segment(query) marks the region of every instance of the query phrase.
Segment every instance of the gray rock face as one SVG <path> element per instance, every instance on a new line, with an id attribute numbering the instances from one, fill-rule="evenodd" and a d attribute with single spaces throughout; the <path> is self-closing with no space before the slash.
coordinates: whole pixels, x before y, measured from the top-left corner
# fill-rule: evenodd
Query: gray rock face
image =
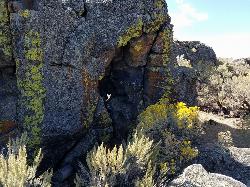
<path id="1" fill-rule="evenodd" d="M 201 166 L 203 165 L 195 164 L 190 166 L 185 169 L 182 175 L 181 175 L 171 182 L 169 186 L 172 187 L 206 187 L 210 186 L 219 187 L 247 187 L 247 186 L 240 182 L 230 177 L 223 175 L 215 173 L 209 173 Z"/>
<path id="2" fill-rule="evenodd" d="M 132 0 L 122 1 L 118 0 L 108 1 L 89 1 L 85 0 L 69 1 L 43 0 L 39 1 L 33 1 L 29 4 L 24 1 L 8 2 L 12 12 L 5 11 L 5 25 L 11 31 L 5 35 L 11 34 L 13 58 L 11 62 L 16 66 L 16 76 L 19 96 L 17 105 L 13 104 L 13 108 L 17 108 L 17 117 L 13 116 L 24 129 L 29 132 L 30 140 L 29 146 L 35 148 L 42 145 L 49 148 L 54 154 L 52 159 L 54 164 L 60 160 L 76 145 L 79 138 L 84 138 L 90 129 L 96 130 L 100 141 L 106 140 L 110 134 L 102 133 L 100 129 L 104 129 L 104 132 L 110 132 L 113 127 L 115 136 L 119 139 L 124 138 L 134 123 L 138 113 L 148 105 L 158 100 L 170 88 L 166 88 L 171 79 L 169 72 L 171 47 L 172 43 L 172 27 L 167 11 L 167 6 L 164 0 L 146 0 L 142 1 Z M 8 1 L 1 0 L 6 6 Z M 2 52 L 4 47 L 0 46 Z"/>
<path id="3" fill-rule="evenodd" d="M 17 110 L 18 93 L 16 80 L 15 73 L 15 69 L 12 67 L 7 67 L 3 68 L 4 67 L 0 68 L 0 120 L 0 148 L 1 150 L 1 146 L 6 144 L 11 137 L 15 137 L 17 133 L 17 113 L 16 108 Z"/>

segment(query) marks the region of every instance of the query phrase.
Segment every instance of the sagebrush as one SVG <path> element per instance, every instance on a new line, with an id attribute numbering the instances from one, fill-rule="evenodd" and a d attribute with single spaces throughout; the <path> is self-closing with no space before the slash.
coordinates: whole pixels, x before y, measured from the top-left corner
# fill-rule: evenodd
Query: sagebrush
<path id="1" fill-rule="evenodd" d="M 154 186 L 154 180 L 153 178 L 155 169 L 151 160 L 155 148 L 152 140 L 143 135 L 139 135 L 138 133 L 135 133 L 132 139 L 125 148 L 121 145 L 118 147 L 115 146 L 113 149 L 109 149 L 102 144 L 89 152 L 87 156 L 87 163 L 89 171 L 87 171 L 81 164 L 81 171 L 77 176 L 75 182 L 76 186 L 106 187 L 119 185 L 120 186 L 135 186 L 139 187 Z"/>
<path id="2" fill-rule="evenodd" d="M 34 186 L 49 187 L 51 186 L 51 182 L 52 172 L 47 171 L 38 177 L 36 177 L 36 173 L 42 157 L 40 148 L 38 152 L 34 159 L 33 163 L 30 166 L 28 163 L 26 146 L 25 145 L 27 142 L 27 135 L 23 134 L 21 137 L 10 141 L 7 147 L 7 153 L 5 154 L 0 154 L 0 186 L 7 187 L 25 187 Z"/>

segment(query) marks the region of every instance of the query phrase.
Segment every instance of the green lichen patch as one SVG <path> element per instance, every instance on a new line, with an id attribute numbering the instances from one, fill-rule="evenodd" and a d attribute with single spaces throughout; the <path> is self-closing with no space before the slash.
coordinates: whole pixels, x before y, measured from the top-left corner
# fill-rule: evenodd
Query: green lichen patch
<path id="1" fill-rule="evenodd" d="M 173 41 L 172 30 L 169 28 L 165 28 L 160 34 L 161 39 L 162 37 L 163 47 L 163 52 L 162 56 L 163 64 L 165 71 L 166 78 L 163 88 L 164 86 L 164 95 L 165 97 L 170 99 L 173 94 L 173 86 L 175 81 L 174 80 L 170 70 L 170 64 L 171 46 Z"/>
<path id="2" fill-rule="evenodd" d="M 166 66 L 169 63 L 170 59 L 171 49 L 171 45 L 173 41 L 172 34 L 172 30 L 170 29 L 166 29 L 160 34 L 162 35 L 163 43 L 163 59 L 165 63 Z"/>
<path id="3" fill-rule="evenodd" d="M 7 7 L 7 2 L 4 0 L 0 0 L 0 25 L 5 25 L 8 21 L 9 23 L 9 15 Z"/>
<path id="4" fill-rule="evenodd" d="M 24 55 L 25 59 L 20 62 L 19 60 L 16 61 L 17 71 L 17 80 L 18 86 L 21 92 L 21 102 L 25 109 L 25 112 L 23 122 L 24 130 L 27 131 L 30 138 L 28 144 L 29 148 L 36 149 L 40 145 L 41 141 L 41 125 L 43 121 L 44 115 L 44 107 L 43 102 L 46 95 L 46 91 L 43 85 L 43 55 L 41 47 L 41 41 L 39 32 L 32 30 L 25 34 L 24 41 L 24 47 L 25 51 Z"/>
<path id="5" fill-rule="evenodd" d="M 154 5 L 154 9 L 155 9 L 153 14 L 150 16 L 152 16 L 152 20 L 148 23 L 145 25 L 144 30 L 146 33 L 155 32 L 159 30 L 161 26 L 162 25 L 167 21 L 168 17 L 169 16 L 166 16 L 163 12 L 163 10 L 165 2 L 162 0 L 158 0 L 156 1 L 155 1 Z"/>
<path id="6" fill-rule="evenodd" d="M 118 47 L 126 46 L 129 41 L 134 38 L 140 37 L 142 34 L 143 26 L 143 22 L 141 18 L 140 18 L 137 23 L 138 24 L 133 25 L 127 29 L 127 30 L 123 35 L 119 37 L 118 43 Z"/>
<path id="7" fill-rule="evenodd" d="M 129 41 L 134 38 L 140 37 L 141 36 L 143 31 L 146 33 L 150 33 L 158 31 L 162 25 L 170 18 L 164 14 L 163 11 L 164 6 L 165 2 L 162 0 L 158 0 L 154 3 L 155 9 L 155 10 L 153 14 L 150 16 L 152 16 L 152 20 L 148 23 L 147 24 L 143 23 L 142 19 L 140 18 L 136 24 L 131 26 L 127 30 L 123 35 L 119 37 L 118 43 L 118 47 L 126 46 Z"/>
<path id="8" fill-rule="evenodd" d="M 25 77 L 22 81 L 18 80 L 18 85 L 21 91 L 23 104 L 25 105 L 27 112 L 27 113 L 24 118 L 24 127 L 25 129 L 31 136 L 29 144 L 32 148 L 40 144 L 41 132 L 40 126 L 42 122 L 44 117 L 44 113 L 43 100 L 45 97 L 45 93 L 46 91 L 42 84 L 43 79 L 42 70 L 43 65 L 41 64 L 38 65 L 34 64 L 29 64 L 26 68 Z"/>
<path id="9" fill-rule="evenodd" d="M 30 16 L 30 12 L 27 8 L 26 10 L 21 10 L 19 13 L 20 16 L 24 18 L 29 18 Z"/>
<path id="10" fill-rule="evenodd" d="M 154 13 L 153 15 L 153 19 L 150 23 L 146 25 L 144 29 L 146 33 L 155 32 L 158 30 L 159 30 L 160 26 L 166 21 L 166 16 L 161 13 Z"/>
<path id="11" fill-rule="evenodd" d="M 43 56 L 43 52 L 41 48 L 40 49 L 41 44 L 41 40 L 38 32 L 30 30 L 25 36 L 25 57 L 27 60 L 36 61 L 40 61 L 41 63 Z"/>

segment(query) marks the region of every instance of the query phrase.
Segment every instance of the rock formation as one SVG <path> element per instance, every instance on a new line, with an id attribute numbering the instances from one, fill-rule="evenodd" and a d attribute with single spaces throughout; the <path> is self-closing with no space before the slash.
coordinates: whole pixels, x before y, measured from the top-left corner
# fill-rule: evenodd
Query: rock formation
<path id="1" fill-rule="evenodd" d="M 200 72 L 202 68 L 214 67 L 218 64 L 215 52 L 212 48 L 198 41 L 177 41 L 179 40 L 173 42 L 172 52 L 171 54 L 172 58 L 172 62 L 176 62 L 176 67 L 170 70 L 175 80 L 175 84 L 174 88 L 175 92 L 174 96 L 176 100 L 184 102 L 191 106 L 198 105 L 197 96 L 198 98 L 198 92 L 197 87 L 200 77 Z"/>
<path id="2" fill-rule="evenodd" d="M 9 2 L 1 0 L 1 27 L 0 64 L 2 78 L 6 74 L 12 78 L 7 79 L 1 78 L 1 104 L 0 121 L 11 121 L 17 124 L 29 133 L 30 141 L 28 146 L 35 148 L 40 145 L 53 150 L 53 156 L 57 161 L 63 158 L 76 144 L 79 139 L 84 138 L 87 133 L 93 130 L 101 140 L 107 140 L 113 128 L 115 137 L 119 140 L 125 137 L 136 119 L 138 113 L 148 105 L 156 101 L 169 90 L 171 84 L 170 67 L 170 56 L 172 40 L 172 28 L 165 1 L 161 0 L 147 0 L 139 2 L 135 0 L 121 1 L 117 0 L 100 2 L 79 0 L 75 1 L 52 1 L 48 0 L 32 1 L 32 5 L 27 5 L 26 1 L 19 1 Z M 9 13 L 7 7 L 12 7 Z M 12 67 L 8 71 L 6 67 Z M 16 74 L 12 71 L 16 68 Z M 10 81 L 11 86 L 7 87 Z"/>
<path id="3" fill-rule="evenodd" d="M 216 65 L 217 63 L 217 58 L 215 53 L 213 49 L 210 47 L 198 41 L 180 41 L 176 40 L 178 41 L 174 41 L 173 50 L 173 54 L 174 52 L 175 56 L 179 56 L 184 55 L 184 58 L 190 61 L 192 66 L 200 62 L 207 63 L 211 65 Z"/>

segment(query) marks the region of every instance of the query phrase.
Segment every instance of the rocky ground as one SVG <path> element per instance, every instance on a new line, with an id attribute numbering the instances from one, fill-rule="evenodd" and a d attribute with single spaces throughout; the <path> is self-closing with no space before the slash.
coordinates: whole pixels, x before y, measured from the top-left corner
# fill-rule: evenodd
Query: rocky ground
<path id="1" fill-rule="evenodd" d="M 198 142 L 199 142 L 198 148 L 200 153 L 194 164 L 186 168 L 181 175 L 171 182 L 169 186 L 181 186 L 185 187 L 194 186 L 202 186 L 231 187 L 246 187 L 250 186 L 250 127 L 243 127 L 244 120 L 237 118 L 228 118 L 210 113 L 200 112 L 200 119 L 204 122 L 205 130 Z"/>

